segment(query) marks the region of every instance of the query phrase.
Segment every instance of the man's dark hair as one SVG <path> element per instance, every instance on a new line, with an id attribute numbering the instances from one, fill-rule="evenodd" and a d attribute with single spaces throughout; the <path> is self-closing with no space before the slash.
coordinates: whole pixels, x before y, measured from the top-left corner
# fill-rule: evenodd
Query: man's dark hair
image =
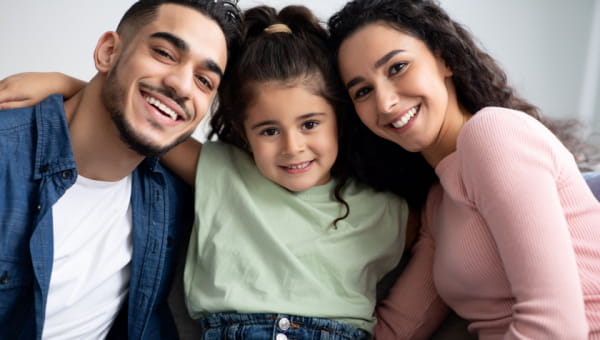
<path id="1" fill-rule="evenodd" d="M 227 0 L 139 0 L 130 7 L 124 15 L 118 25 L 117 30 L 118 33 L 126 36 L 131 32 L 135 32 L 155 19 L 160 6 L 166 4 L 175 4 L 185 6 L 196 10 L 215 21 L 220 27 L 224 34 L 227 45 L 228 64 L 232 63 L 238 54 L 241 43 L 242 35 L 242 16 L 240 10 L 236 5 L 237 1 Z"/>

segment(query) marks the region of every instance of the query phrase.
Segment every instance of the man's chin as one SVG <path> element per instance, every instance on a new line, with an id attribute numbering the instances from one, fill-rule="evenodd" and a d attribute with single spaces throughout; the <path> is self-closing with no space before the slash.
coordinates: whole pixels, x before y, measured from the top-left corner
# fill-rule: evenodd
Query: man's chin
<path id="1" fill-rule="evenodd" d="M 150 158 L 159 157 L 167 152 L 191 136 L 191 133 L 185 134 L 180 136 L 175 140 L 168 144 L 164 144 L 160 145 L 157 143 L 149 141 L 147 138 L 141 138 L 137 136 L 129 134 L 129 135 L 121 133 L 121 137 L 124 142 L 134 151 L 142 156 Z"/>

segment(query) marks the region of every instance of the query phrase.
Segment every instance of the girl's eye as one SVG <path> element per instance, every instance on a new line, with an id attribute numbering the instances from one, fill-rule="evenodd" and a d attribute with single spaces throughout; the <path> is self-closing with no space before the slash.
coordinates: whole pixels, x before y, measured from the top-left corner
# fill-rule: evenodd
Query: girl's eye
<path id="1" fill-rule="evenodd" d="M 267 129 L 262 130 L 260 134 L 266 136 L 271 136 L 278 135 L 279 133 L 279 131 L 275 128 L 267 128 Z"/>
<path id="2" fill-rule="evenodd" d="M 364 96 L 368 94 L 372 90 L 369 88 L 365 87 L 357 90 L 354 95 L 354 99 L 359 99 Z"/>
<path id="3" fill-rule="evenodd" d="M 395 63 L 397 64 L 393 64 L 389 69 L 389 74 L 392 75 L 396 74 L 403 70 L 407 64 L 405 63 Z"/>
<path id="4" fill-rule="evenodd" d="M 305 130 L 311 130 L 315 128 L 319 125 L 319 122 L 315 121 L 307 121 L 302 124 L 302 129 Z"/>

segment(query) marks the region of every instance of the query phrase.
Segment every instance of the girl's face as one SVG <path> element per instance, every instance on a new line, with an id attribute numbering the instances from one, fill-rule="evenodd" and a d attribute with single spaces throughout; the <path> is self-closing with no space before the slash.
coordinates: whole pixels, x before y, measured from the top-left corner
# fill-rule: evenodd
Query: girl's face
<path id="1" fill-rule="evenodd" d="M 260 172 L 267 178 L 291 191 L 301 191 L 327 183 L 330 179 L 330 171 L 337 157 L 338 145 L 336 116 L 332 107 L 324 98 L 315 94 L 306 87 L 299 85 L 288 86 L 277 83 L 261 84 L 256 98 L 246 111 L 246 119 L 244 123 L 244 130 L 255 162 Z"/>
<path id="2" fill-rule="evenodd" d="M 454 95 L 451 79 L 452 74 L 441 58 L 436 57 L 421 40 L 400 31 L 384 23 L 373 23 L 359 29 L 351 35 L 341 44 L 338 57 L 342 79 L 352 99 L 357 112 L 364 124 L 376 134 L 397 144 L 409 151 L 422 152 L 444 140 L 444 130 L 448 119 L 453 116 L 450 111 L 459 113 Z"/>

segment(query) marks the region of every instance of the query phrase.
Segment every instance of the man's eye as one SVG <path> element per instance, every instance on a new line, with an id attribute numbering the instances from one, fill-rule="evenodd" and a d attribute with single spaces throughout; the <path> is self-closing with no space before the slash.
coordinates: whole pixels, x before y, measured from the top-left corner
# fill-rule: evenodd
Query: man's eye
<path id="1" fill-rule="evenodd" d="M 160 49 L 156 48 L 155 50 L 154 48 L 154 52 L 161 57 L 166 58 L 171 60 L 175 60 L 174 59 L 167 51 Z"/>
<path id="2" fill-rule="evenodd" d="M 204 86 L 211 90 L 213 89 L 212 82 L 211 84 L 210 80 L 203 76 L 196 76 L 197 80 Z"/>
<path id="3" fill-rule="evenodd" d="M 277 129 L 273 128 L 266 128 L 268 129 L 264 129 L 261 133 L 261 135 L 270 136 L 278 135 L 279 133 L 279 131 Z"/>

